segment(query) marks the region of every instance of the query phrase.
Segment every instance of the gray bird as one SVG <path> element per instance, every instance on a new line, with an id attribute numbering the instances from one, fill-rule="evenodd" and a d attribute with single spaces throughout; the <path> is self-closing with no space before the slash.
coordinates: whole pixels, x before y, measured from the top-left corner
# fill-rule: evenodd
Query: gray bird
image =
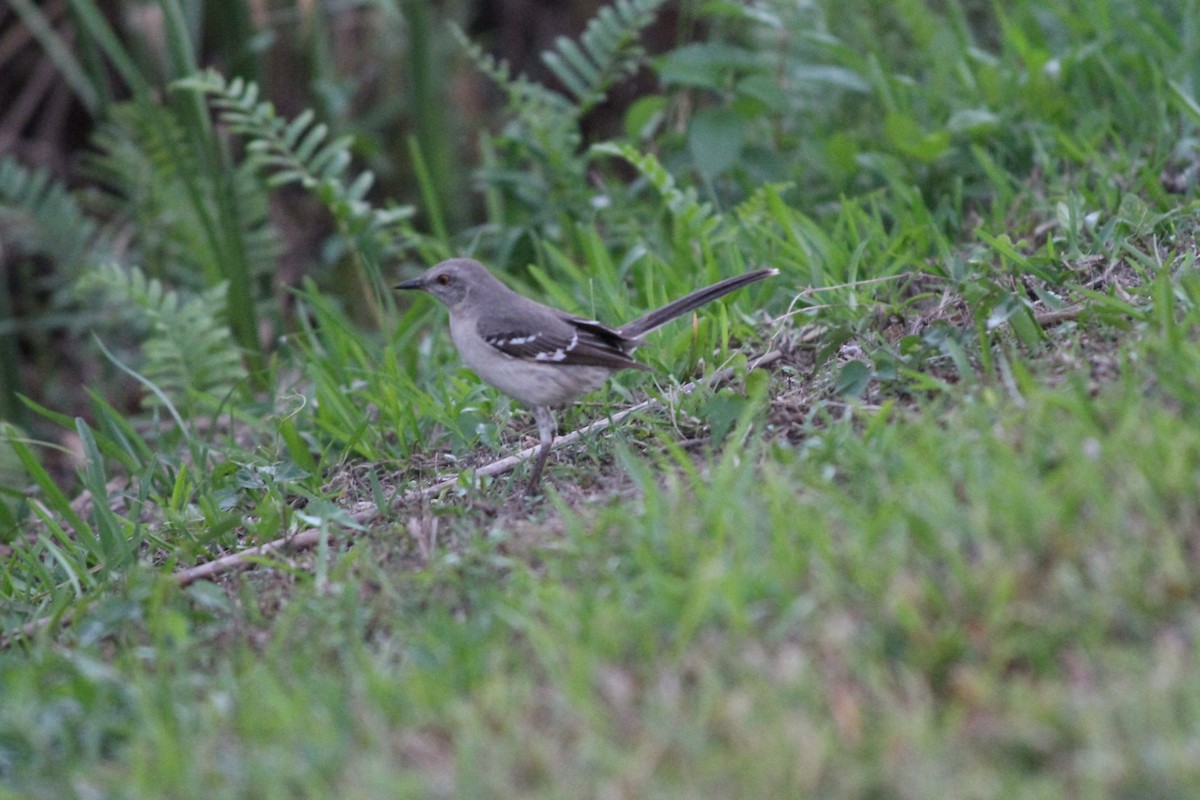
<path id="1" fill-rule="evenodd" d="M 616 329 L 533 301 L 509 289 L 476 260 L 457 258 L 441 262 L 417 277 L 398 284 L 395 289 L 428 291 L 448 307 L 452 339 L 465 363 L 487 383 L 533 408 L 541 443 L 527 491 L 535 494 L 556 430 L 552 411 L 601 386 L 612 373 L 621 369 L 651 369 L 630 357 L 635 349 L 644 343 L 642 337 L 672 320 L 741 287 L 779 273 L 774 269 L 762 269 L 731 277 L 691 293 Z"/>

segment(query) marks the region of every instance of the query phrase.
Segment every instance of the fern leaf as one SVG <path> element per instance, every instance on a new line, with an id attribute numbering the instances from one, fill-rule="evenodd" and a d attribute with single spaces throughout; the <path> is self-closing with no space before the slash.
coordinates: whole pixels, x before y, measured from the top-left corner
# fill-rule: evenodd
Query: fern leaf
<path id="1" fill-rule="evenodd" d="M 533 227 L 561 231 L 564 220 L 576 220 L 595 211 L 587 174 L 588 160 L 579 156 L 582 142 L 580 119 L 602 101 L 616 82 L 643 64 L 644 52 L 639 43 L 640 33 L 653 21 L 665 0 L 617 0 L 610 6 L 601 8 L 576 41 L 561 38 L 541 57 L 557 82 L 558 90 L 513 73 L 509 65 L 488 54 L 456 27 L 451 29 L 470 60 L 505 93 L 507 110 L 512 118 L 501 134 L 488 142 L 489 161 L 477 174 L 492 189 L 491 198 L 509 197 L 528 211 Z"/>
<path id="2" fill-rule="evenodd" d="M 90 263 L 107 258 L 111 247 L 100 233 L 98 224 L 83 212 L 73 196 L 64 185 L 53 179 L 47 171 L 27 169 L 10 157 L 0 158 L 0 228 L 8 245 L 18 244 L 24 249 L 48 258 L 70 274 L 85 267 Z"/>
<path id="3" fill-rule="evenodd" d="M 452 25 L 451 31 L 474 65 L 506 93 L 509 109 L 532 129 L 538 129 L 540 121 L 569 119 L 571 125 L 575 124 L 578 111 L 566 97 L 523 76 L 512 76 L 508 64 L 496 59 L 486 52 L 477 44 L 471 41 L 461 29 Z"/>
<path id="4" fill-rule="evenodd" d="M 229 329 L 218 313 L 225 308 L 226 283 L 220 283 L 201 292 L 189 293 L 167 289 L 159 279 L 148 277 L 138 268 L 127 269 L 111 262 L 88 272 L 76 285 L 80 292 L 101 295 L 102 301 L 122 315 L 142 340 L 140 373 L 161 390 L 174 406 L 184 412 L 215 412 L 225 397 L 248 379 L 240 351 Z M 162 402 L 155 394 L 146 398 L 149 404 L 158 406 Z"/>
<path id="5" fill-rule="evenodd" d="M 541 56 L 544 63 L 550 68 L 552 73 L 579 99 L 590 99 L 591 88 L 600 77 L 600 68 L 588 61 L 586 56 L 573 41 L 560 36 L 556 43 L 556 51 L 545 51 Z"/>
<path id="6" fill-rule="evenodd" d="M 218 204 L 217 187 L 195 176 L 203 175 L 183 127 L 171 108 L 136 101 L 114 107 L 109 120 L 93 135 L 94 153 L 85 160 L 85 170 L 121 197 L 120 211 L 135 218 L 138 237 L 134 242 L 136 260 L 154 275 L 167 276 L 191 287 L 214 284 L 222 280 L 224 252 L 207 227 Z M 247 168 L 238 168 L 230 178 L 240 213 L 239 225 L 248 263 L 256 265 L 260 276 L 272 267 L 280 248 L 269 219 L 266 196 Z"/>
<path id="7" fill-rule="evenodd" d="M 578 43 L 560 38 L 553 49 L 542 54 L 542 61 L 573 95 L 577 105 L 577 113 L 581 116 L 601 102 L 613 84 L 636 69 L 644 53 L 639 43 L 640 33 L 653 22 L 664 0 L 617 0 L 610 6 L 603 7 L 587 25 Z"/>
<path id="8" fill-rule="evenodd" d="M 564 37 L 558 38 L 553 49 L 542 53 L 542 60 L 571 96 L 574 104 L 553 90 L 520 76 L 513 77 L 507 64 L 487 54 L 458 28 L 451 29 L 476 67 L 506 92 L 511 110 L 528 123 L 533 123 L 548 110 L 577 120 L 601 102 L 614 83 L 637 68 L 644 53 L 638 42 L 641 32 L 652 23 L 665 0 L 617 0 L 612 6 L 605 7 L 588 23 L 578 43 Z"/>
<path id="9" fill-rule="evenodd" d="M 312 109 L 305 109 L 290 123 L 285 128 L 282 137 L 282 143 L 284 147 L 291 148 L 295 148 L 296 144 L 300 137 L 309 127 L 314 119 L 315 115 Z"/>
<path id="10" fill-rule="evenodd" d="M 627 144 L 601 143 L 591 147 L 591 153 L 617 156 L 629 162 L 658 192 L 663 199 L 676 225 L 677 235 L 698 240 L 708 239 L 713 240 L 721 222 L 720 217 L 716 215 L 711 204 L 699 201 L 696 190 L 691 187 L 683 190 L 678 187 L 674 178 L 653 154 L 644 154 Z"/>
<path id="11" fill-rule="evenodd" d="M 386 212 L 374 208 L 363 200 L 375 180 L 370 170 L 347 176 L 352 160 L 353 137 L 345 135 L 330 139 L 330 129 L 309 109 L 290 120 L 278 115 L 271 103 L 258 101 L 259 91 L 256 84 L 237 78 L 228 81 L 217 72 L 210 70 L 175 83 L 173 88 L 205 94 L 219 111 L 221 120 L 231 130 L 246 138 L 247 163 L 258 171 L 267 173 L 266 184 L 273 187 L 297 183 L 309 190 L 329 209 L 343 232 L 355 236 L 372 233 L 371 245 L 389 253 L 418 242 L 420 237 L 408 222 L 415 213 L 410 207 Z"/>

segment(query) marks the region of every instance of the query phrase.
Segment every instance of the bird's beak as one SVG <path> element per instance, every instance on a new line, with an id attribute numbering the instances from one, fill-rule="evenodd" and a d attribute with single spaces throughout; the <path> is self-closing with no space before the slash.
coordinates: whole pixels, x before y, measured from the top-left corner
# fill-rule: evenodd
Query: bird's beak
<path id="1" fill-rule="evenodd" d="M 424 282 L 422 277 L 418 277 L 408 280 L 407 280 L 395 285 L 394 289 L 399 290 L 424 290 Z"/>

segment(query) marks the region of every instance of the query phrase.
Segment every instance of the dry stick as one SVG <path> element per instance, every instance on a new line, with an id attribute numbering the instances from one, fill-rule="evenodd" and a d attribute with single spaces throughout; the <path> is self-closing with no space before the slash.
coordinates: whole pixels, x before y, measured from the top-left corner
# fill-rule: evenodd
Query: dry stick
<path id="1" fill-rule="evenodd" d="M 287 537 L 283 537 L 245 551 L 238 552 L 174 574 L 175 580 L 183 586 L 200 579 L 211 579 L 224 573 L 249 567 L 255 557 L 270 554 L 286 547 L 294 551 L 314 546 L 320 539 L 321 532 L 317 529 L 308 529 Z M 662 400 L 650 399 L 603 419 L 598 420 L 580 429 L 556 438 L 551 448 L 567 446 L 592 433 L 601 431 L 634 413 L 662 405 Z M 539 448 L 534 446 L 474 470 L 475 476 L 492 476 L 504 473 L 535 456 Z M 393 508 L 434 496 L 458 484 L 458 475 L 407 493 L 392 501 Z M 749 367 L 753 369 L 767 366 L 781 359 L 782 351 L 772 350 L 757 359 Z M 352 515 L 356 522 L 366 523 L 379 514 L 379 508 L 372 507 Z M 723 369 L 708 379 L 711 386 L 729 379 L 735 372 L 731 369 Z M 680 393 L 691 393 L 700 382 L 691 382 L 680 387 Z"/>
<path id="2" fill-rule="evenodd" d="M 246 550 L 238 551 L 208 562 L 173 573 L 173 577 L 179 585 L 185 586 L 202 579 L 211 579 L 223 573 L 245 568 L 251 565 L 251 559 L 273 553 L 285 547 L 301 550 L 314 546 L 320 540 L 321 530 L 310 528 L 289 536 L 270 541 Z"/>
<path id="3" fill-rule="evenodd" d="M 241 551 L 236 552 L 191 568 L 173 573 L 172 577 L 181 586 L 186 586 L 199 580 L 213 579 L 222 574 L 247 568 L 253 565 L 253 558 L 269 555 L 286 547 L 296 550 L 303 550 L 316 545 L 321 537 L 322 529 L 307 529 L 290 536 L 284 537 Z M 28 639 L 55 620 L 54 616 L 46 616 L 24 624 L 19 632 L 9 635 L 0 635 L 0 652 L 6 650 L 19 639 Z M 369 513 L 360 512 L 352 517 L 359 522 L 368 521 L 376 515 L 376 509 L 372 508 Z M 59 624 L 65 628 L 72 620 L 74 615 L 69 610 L 58 618 Z"/>
<path id="4" fill-rule="evenodd" d="M 242 551 L 238 551 L 194 567 L 173 573 L 172 577 L 181 586 L 186 586 L 198 580 L 212 579 L 224 573 L 236 571 L 252 566 L 254 558 L 268 555 L 285 548 L 294 551 L 304 550 L 314 546 L 319 542 L 324 529 L 310 528 Z M 365 515 L 365 521 L 376 516 L 373 508 L 370 513 Z"/>
<path id="5" fill-rule="evenodd" d="M 1053 311 L 1041 312 L 1034 315 L 1035 321 L 1040 327 L 1052 327 L 1052 326 L 1077 319 L 1087 307 L 1083 305 L 1078 305 L 1073 307 Z"/>
<path id="6" fill-rule="evenodd" d="M 172 577 L 182 587 L 200 580 L 211 580 L 223 574 L 248 568 L 254 564 L 254 559 L 270 555 L 286 548 L 294 552 L 315 546 L 321 539 L 323 529 L 310 528 L 245 550 L 236 552 L 194 567 L 175 572 Z M 601 431 L 635 413 L 664 405 L 660 399 L 650 399 L 606 418 L 600 419 L 580 429 L 556 438 L 552 445 L 552 449 L 568 446 L 584 436 Z M 533 457 L 540 448 L 534 446 L 474 470 L 475 476 L 492 476 L 504 473 Z M 458 484 L 459 479 L 457 475 L 427 487 L 404 494 L 392 502 L 393 509 L 411 502 L 434 496 Z M 30 637 L 53 621 L 54 617 L 44 617 L 25 624 L 19 633 L 8 637 L 0 637 L 0 651 L 6 649 L 17 639 Z M 750 364 L 750 369 L 765 367 L 781 359 L 784 355 L 778 350 L 771 350 Z M 356 522 L 365 523 L 379 515 L 379 508 L 372 506 L 351 515 Z M 734 375 L 734 369 L 728 368 L 717 372 L 707 381 L 710 386 L 720 384 Z M 684 394 L 694 391 L 701 382 L 693 381 L 680 387 L 678 391 Z M 59 618 L 60 624 L 65 625 L 71 621 L 73 615 L 68 611 Z"/>
<path id="7" fill-rule="evenodd" d="M 661 400 L 652 398 L 605 418 L 599 419 L 584 427 L 554 439 L 551 446 L 552 450 L 571 445 L 583 437 L 603 430 L 621 421 L 632 414 L 663 405 Z M 474 470 L 475 476 L 492 476 L 505 473 L 536 455 L 541 447 L 536 445 Z M 456 475 L 427 487 L 409 492 L 393 500 L 392 509 L 436 495 L 458 484 L 460 475 Z M 767 366 L 782 358 L 782 351 L 773 350 L 758 358 L 750 366 L 750 370 Z M 709 380 L 709 385 L 715 385 L 729 379 L 734 373 L 732 367 L 716 372 Z M 679 393 L 686 394 L 695 390 L 700 382 L 694 381 L 679 387 Z"/>

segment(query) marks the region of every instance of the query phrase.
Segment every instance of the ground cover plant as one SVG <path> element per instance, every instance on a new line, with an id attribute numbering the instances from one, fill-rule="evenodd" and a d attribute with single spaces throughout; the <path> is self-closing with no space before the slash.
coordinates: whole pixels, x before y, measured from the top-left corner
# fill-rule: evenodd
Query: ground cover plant
<path id="1" fill-rule="evenodd" d="M 166 0 L 159 4 L 167 56 L 154 73 L 87 2 L 71 4 L 90 56 L 55 49 L 56 63 L 101 119 L 76 186 L 9 158 L 0 162 L 4 246 L 58 267 L 42 296 L 10 290 L 5 299 L 45 303 L 41 324 L 0 328 L 9 391 L 20 351 L 52 333 L 88 354 L 89 392 L 69 402 L 49 391 L 10 391 L 0 446 L 0 792 L 19 797 L 728 797 L 1188 797 L 1200 790 L 1200 283 L 1197 267 L 1200 178 L 1200 4 L 1194 1 L 689 3 L 619 0 L 545 53 L 546 82 L 517 74 L 460 31 L 438 29 L 438 47 L 492 84 L 503 108 L 494 124 L 471 132 L 473 210 L 452 209 L 444 129 L 415 131 L 402 152 L 415 189 L 403 204 L 376 193 L 371 142 L 330 105 L 284 112 L 253 74 L 199 63 L 195 20 Z M 616 323 L 720 276 L 769 265 L 781 275 L 661 331 L 637 355 L 656 372 L 623 375 L 559 418 L 563 432 L 640 410 L 555 452 L 540 500 L 523 497 L 524 466 L 490 472 L 485 466 L 537 441 L 530 415 L 460 367 L 436 304 L 393 297 L 391 284 L 452 253 L 479 257 L 532 297 Z M 303 277 L 284 291 L 273 279 L 294 258 L 278 209 L 317 209 L 326 226 Z M 587 118 L 639 69 L 653 88 L 625 108 L 618 131 L 584 136 Z M 666 14 L 676 15 L 679 41 L 651 55 L 638 37 Z M 416 2 L 378 18 L 415 38 L 431 27 Z M 109 100 L 92 59 L 113 65 L 130 96 Z M 32 29 L 41 12 L 15 4 Z"/>

